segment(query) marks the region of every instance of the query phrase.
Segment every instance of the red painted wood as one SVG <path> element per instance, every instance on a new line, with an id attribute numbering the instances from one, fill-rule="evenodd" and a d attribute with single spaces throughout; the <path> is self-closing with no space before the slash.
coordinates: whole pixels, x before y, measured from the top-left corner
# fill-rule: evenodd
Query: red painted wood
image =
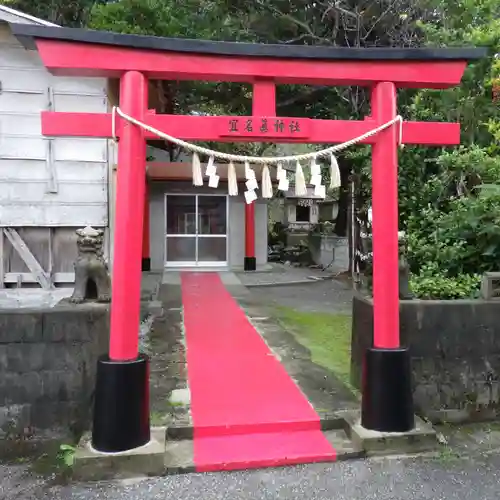
<path id="1" fill-rule="evenodd" d="M 253 85 L 252 108 L 252 115 L 263 117 L 267 116 L 276 117 L 276 83 L 272 80 L 256 80 Z"/>
<path id="2" fill-rule="evenodd" d="M 219 56 L 142 50 L 64 41 L 36 39 L 36 43 L 41 59 L 49 71 L 55 75 L 68 76 L 118 77 L 125 71 L 139 71 L 153 79 L 254 82 L 256 78 L 274 79 L 276 83 L 312 84 L 317 85 L 355 85 L 368 86 L 381 81 L 393 81 L 398 87 L 419 88 L 446 88 L 458 85 L 468 62 L 464 61 L 331 61 L 309 60 L 281 60 L 258 57 Z"/>
<path id="3" fill-rule="evenodd" d="M 414 145 L 425 145 L 429 146 L 450 145 L 455 145 L 460 144 L 460 123 L 428 122 L 403 122 L 402 140 L 403 144 Z"/>
<path id="4" fill-rule="evenodd" d="M 372 194 L 373 278 L 374 328 L 374 347 L 381 348 L 394 348 L 399 347 L 399 285 L 398 262 L 398 153 L 397 149 L 398 133 L 398 125 L 396 124 L 378 134 L 376 143 L 372 146 Z M 372 117 L 380 123 L 388 121 L 396 114 L 396 86 L 392 83 L 384 82 L 377 85 L 373 90 L 371 100 Z"/>
<path id="5" fill-rule="evenodd" d="M 150 259 L 150 222 L 149 199 L 149 184 L 147 179 L 145 183 L 144 204 L 144 213 L 143 234 L 142 251 L 142 255 L 143 259 Z"/>
<path id="6" fill-rule="evenodd" d="M 236 139 L 229 136 L 223 137 L 219 136 L 221 127 L 227 126 L 227 121 L 234 117 L 224 116 L 151 115 L 145 117 L 144 122 L 175 137 L 189 141 L 208 141 L 231 142 Z M 51 112 L 43 111 L 42 116 L 42 134 L 51 136 L 111 137 L 112 123 L 111 114 L 99 113 L 75 113 Z M 376 122 L 372 119 L 360 121 L 330 120 L 311 120 L 309 122 L 309 135 L 306 142 L 313 143 L 341 143 L 363 134 L 377 126 Z M 460 143 L 460 124 L 456 123 L 426 122 L 403 122 L 403 143 L 408 144 L 437 145 L 451 145 Z M 280 142 L 304 142 L 293 137 L 288 138 L 281 137 Z M 253 137 L 238 137 L 238 141 L 245 142 L 252 142 L 257 140 Z M 273 138 L 260 137 L 259 142 L 274 142 Z M 363 144 L 372 144 L 376 139 L 372 136 Z M 147 131 L 144 136 L 151 138 L 157 137 Z M 119 127 L 116 134 L 120 136 Z M 245 119 L 251 117 L 239 117 Z"/>
<path id="7" fill-rule="evenodd" d="M 142 255 L 143 259 L 150 259 L 150 237 L 149 230 L 150 232 L 149 209 L 149 186 L 146 174 L 144 177 L 144 202 L 143 225 L 143 230 Z M 145 92 L 143 95 L 143 105 L 145 110 L 145 115 L 155 114 L 155 110 L 148 109 L 149 103 L 149 93 Z M 147 156 L 147 144 L 145 138 L 144 130 L 141 130 L 142 138 L 142 154 L 145 160 Z"/>
<path id="8" fill-rule="evenodd" d="M 276 87 L 274 81 L 270 80 L 262 80 L 254 83 L 253 87 L 252 106 L 252 113 L 253 117 L 260 116 L 276 116 Z M 249 204 L 245 204 L 245 257 L 255 258 L 255 201 Z M 288 133 L 292 133 L 289 128 Z"/>
<path id="9" fill-rule="evenodd" d="M 261 80 L 255 82 L 253 86 L 252 107 L 252 113 L 253 117 L 244 118 L 244 124 L 249 120 L 255 120 L 256 116 L 276 116 L 276 89 L 275 82 L 271 80 Z M 245 204 L 245 257 L 255 257 L 255 201 L 249 204 Z M 291 130 L 289 127 L 288 131 L 291 135 Z"/>
<path id="10" fill-rule="evenodd" d="M 193 440 L 194 462 L 197 471 L 227 470 L 335 460 L 337 453 L 321 431 L 319 416 L 249 321 L 242 309 L 226 289 L 217 273 L 196 273 L 182 272 L 181 282 L 189 384 L 191 392 L 191 411 L 194 431 Z"/>
<path id="11" fill-rule="evenodd" d="M 81 137 L 112 137 L 112 116 L 108 113 L 81 113 L 59 112 L 53 112 L 41 111 L 42 130 L 42 134 L 46 136 Z M 120 131 L 117 126 L 116 135 L 120 138 Z M 117 117 L 117 123 L 121 120 Z"/>
<path id="12" fill-rule="evenodd" d="M 115 215 L 114 250 L 112 272 L 112 291 L 109 357 L 113 360 L 127 360 L 136 359 L 138 354 L 138 333 L 140 313 L 141 260 L 143 240 L 144 207 L 146 162 L 144 137 L 141 128 L 129 123 L 122 123 L 118 148 L 117 188 Z M 141 73 L 133 71 L 123 74 L 120 83 L 120 106 L 125 112 L 143 119 L 147 111 L 145 104 L 147 100 L 148 81 Z"/>
<path id="13" fill-rule="evenodd" d="M 256 257 L 255 252 L 255 202 L 248 204 L 245 203 L 245 257 Z"/>

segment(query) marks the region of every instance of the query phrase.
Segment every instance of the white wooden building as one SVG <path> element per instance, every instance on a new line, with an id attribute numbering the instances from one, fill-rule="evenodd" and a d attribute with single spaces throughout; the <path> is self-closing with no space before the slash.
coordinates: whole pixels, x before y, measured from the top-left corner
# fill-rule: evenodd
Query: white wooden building
<path id="1" fill-rule="evenodd" d="M 74 112 L 104 112 L 108 111 L 107 84 L 106 79 L 95 79 L 54 77 L 47 72 L 35 51 L 25 50 L 10 33 L 8 22 L 54 25 L 0 5 L 0 288 L 10 286 L 36 286 L 48 289 L 56 285 L 71 284 L 74 280 L 73 264 L 76 256 L 75 229 L 89 225 L 105 229 L 108 241 L 109 216 L 108 211 L 110 167 L 114 162 L 109 160 L 114 154 L 113 142 L 103 139 L 79 138 L 49 138 L 42 136 L 40 111 L 47 110 Z M 106 243 L 106 256 L 109 260 L 109 244 Z"/>

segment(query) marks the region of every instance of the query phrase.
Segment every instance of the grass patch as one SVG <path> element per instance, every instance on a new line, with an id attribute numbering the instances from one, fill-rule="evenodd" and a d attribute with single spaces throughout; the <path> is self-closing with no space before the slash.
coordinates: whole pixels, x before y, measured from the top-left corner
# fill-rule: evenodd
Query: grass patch
<path id="1" fill-rule="evenodd" d="M 456 450 L 447 445 L 440 448 L 439 453 L 435 459 L 440 462 L 445 464 L 458 461 L 463 459 L 464 457 Z"/>
<path id="2" fill-rule="evenodd" d="M 286 329 L 292 333 L 298 342 L 310 350 L 313 362 L 335 373 L 338 378 L 354 392 L 358 392 L 350 384 L 351 331 L 351 316 L 339 314 L 330 314 L 311 312 L 303 312 L 284 307 L 277 307 L 277 317 Z"/>
<path id="3" fill-rule="evenodd" d="M 150 414 L 150 423 L 152 426 L 156 426 L 156 427 L 165 425 L 166 417 L 166 415 L 160 412 L 156 411 L 151 411 Z"/>
<path id="4" fill-rule="evenodd" d="M 71 479 L 73 468 L 76 449 L 76 443 L 74 444 L 55 444 L 48 446 L 45 452 L 35 458 L 32 462 L 32 469 L 35 473 L 46 476 L 50 476 L 53 481 L 57 484 L 67 484 Z"/>

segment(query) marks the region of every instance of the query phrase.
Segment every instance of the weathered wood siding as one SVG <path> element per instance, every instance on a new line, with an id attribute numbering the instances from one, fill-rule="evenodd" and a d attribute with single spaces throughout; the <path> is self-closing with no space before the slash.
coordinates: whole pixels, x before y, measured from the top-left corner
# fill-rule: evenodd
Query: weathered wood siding
<path id="1" fill-rule="evenodd" d="M 107 81 L 102 79 L 54 77 L 46 71 L 36 51 L 26 51 L 11 34 L 7 23 L 0 21 L 0 286 L 35 284 L 48 280 L 52 283 L 70 283 L 74 281 L 73 265 L 76 255 L 76 229 L 88 225 L 104 228 L 109 239 L 108 206 L 110 169 L 112 148 L 105 139 L 74 138 L 50 138 L 42 136 L 40 112 L 46 110 L 73 112 L 108 112 Z M 31 253 L 43 270 L 43 280 L 37 279 L 26 264 L 26 253 Z M 24 255 L 14 248 L 9 227 L 13 228 L 28 250 Z M 109 254 L 109 245 L 106 241 L 106 254 Z"/>
<path id="2" fill-rule="evenodd" d="M 106 227 L 108 223 L 108 151 L 107 140 L 83 138 L 46 138 L 41 135 L 40 112 L 44 110 L 102 112 L 107 112 L 106 79 L 94 79 L 54 77 L 45 70 L 36 52 L 25 50 L 10 34 L 9 27 L 5 24 L 0 27 L 0 226 L 34 227 L 47 226 L 82 226 L 89 225 Z"/>

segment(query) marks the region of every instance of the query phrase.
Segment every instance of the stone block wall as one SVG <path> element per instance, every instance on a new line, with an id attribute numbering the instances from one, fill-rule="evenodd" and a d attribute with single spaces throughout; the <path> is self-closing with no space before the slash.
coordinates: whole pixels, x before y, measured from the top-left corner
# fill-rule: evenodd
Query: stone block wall
<path id="1" fill-rule="evenodd" d="M 62 303 L 53 308 L 32 310 L 26 309 L 0 310 L 0 442 L 44 439 L 48 436 L 66 435 L 79 432 L 88 427 L 90 422 L 92 399 L 94 388 L 97 357 L 107 351 L 109 334 L 109 306 L 93 303 L 78 305 Z"/>
<path id="2" fill-rule="evenodd" d="M 431 301 L 409 300 L 400 302 L 400 332 L 402 345 L 410 347 L 411 352 L 415 402 L 418 413 L 433 421 L 458 422 L 493 419 L 500 417 L 500 304 L 496 301 L 475 300 Z M 357 295 L 353 300 L 352 350 L 351 359 L 351 380 L 354 386 L 360 387 L 362 361 L 365 350 L 373 344 L 373 300 Z"/>
<path id="3" fill-rule="evenodd" d="M 331 265 L 333 258 L 333 263 L 337 269 L 344 271 L 349 268 L 349 250 L 347 238 L 330 235 L 324 235 L 314 234 L 309 236 L 308 240 L 311 256 L 315 264 L 320 265 L 325 267 Z"/>

